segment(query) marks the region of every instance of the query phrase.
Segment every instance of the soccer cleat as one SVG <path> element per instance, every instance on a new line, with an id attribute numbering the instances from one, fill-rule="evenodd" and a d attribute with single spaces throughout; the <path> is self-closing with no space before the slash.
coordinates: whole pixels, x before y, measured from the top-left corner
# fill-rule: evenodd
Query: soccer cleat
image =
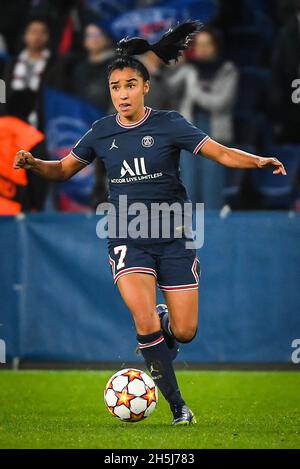
<path id="1" fill-rule="evenodd" d="M 177 425 L 186 426 L 190 425 L 195 424 L 197 423 L 196 419 L 193 413 L 188 407 L 187 405 L 178 405 L 174 404 L 176 405 L 171 405 L 171 410 L 173 414 L 174 418 L 172 422 L 172 425 Z"/>
<path id="2" fill-rule="evenodd" d="M 163 326 L 163 319 L 166 314 L 168 314 L 168 309 L 166 305 L 164 304 L 158 304 L 156 307 L 157 312 L 159 316 L 162 328 L 163 335 L 166 343 L 170 351 L 171 357 L 173 361 L 176 357 L 179 351 L 179 347 L 175 337 L 171 335 L 166 332 L 164 327 Z"/>

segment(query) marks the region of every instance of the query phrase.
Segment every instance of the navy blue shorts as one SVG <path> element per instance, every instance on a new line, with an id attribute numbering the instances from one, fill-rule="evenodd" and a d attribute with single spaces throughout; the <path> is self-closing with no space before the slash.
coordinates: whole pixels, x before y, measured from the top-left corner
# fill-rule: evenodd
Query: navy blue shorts
<path id="1" fill-rule="evenodd" d="M 124 275 L 135 273 L 146 273 L 152 275 L 156 278 L 158 287 L 163 291 L 177 291 L 193 289 L 197 289 L 199 285 L 200 266 L 198 258 L 194 249 L 185 249 L 185 239 L 175 239 L 168 242 L 148 244 L 143 244 L 139 242 L 135 243 L 131 241 L 128 243 L 119 240 L 119 245 L 115 242 L 109 246 L 109 259 L 115 284 Z"/>

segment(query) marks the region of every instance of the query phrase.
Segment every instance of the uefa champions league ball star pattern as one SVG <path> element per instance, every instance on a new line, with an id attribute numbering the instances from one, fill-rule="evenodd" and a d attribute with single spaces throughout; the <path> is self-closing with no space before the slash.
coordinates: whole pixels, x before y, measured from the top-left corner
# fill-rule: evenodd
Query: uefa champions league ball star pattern
<path id="1" fill-rule="evenodd" d="M 149 417 L 156 407 L 158 400 L 158 392 L 153 380 L 147 374 L 140 370 L 136 369 L 123 369 L 114 374 L 107 383 L 104 393 L 104 401 L 110 413 L 114 416 L 125 422 L 137 422 Z"/>

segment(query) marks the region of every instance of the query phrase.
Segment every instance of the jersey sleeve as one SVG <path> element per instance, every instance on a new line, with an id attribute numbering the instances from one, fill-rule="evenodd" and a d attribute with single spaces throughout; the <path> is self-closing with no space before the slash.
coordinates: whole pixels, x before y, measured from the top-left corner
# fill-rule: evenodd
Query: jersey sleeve
<path id="1" fill-rule="evenodd" d="M 87 165 L 91 163 L 95 159 L 96 155 L 94 150 L 93 147 L 93 129 L 91 128 L 76 144 L 71 151 L 71 155 L 77 159 L 81 162 Z"/>
<path id="2" fill-rule="evenodd" d="M 171 136 L 173 145 L 177 146 L 181 149 L 187 150 L 195 155 L 200 151 L 203 146 L 210 138 L 210 137 L 184 118 L 180 113 L 173 111 L 169 115 L 170 121 L 170 125 L 169 129 Z"/>

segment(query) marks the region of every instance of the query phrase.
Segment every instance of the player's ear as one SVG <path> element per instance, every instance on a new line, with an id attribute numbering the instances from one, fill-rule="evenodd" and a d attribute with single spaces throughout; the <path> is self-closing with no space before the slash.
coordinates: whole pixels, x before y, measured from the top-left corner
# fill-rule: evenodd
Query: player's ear
<path id="1" fill-rule="evenodd" d="M 144 82 L 144 94 L 147 94 L 149 92 L 150 88 L 150 84 L 149 80 L 148 80 Z"/>

